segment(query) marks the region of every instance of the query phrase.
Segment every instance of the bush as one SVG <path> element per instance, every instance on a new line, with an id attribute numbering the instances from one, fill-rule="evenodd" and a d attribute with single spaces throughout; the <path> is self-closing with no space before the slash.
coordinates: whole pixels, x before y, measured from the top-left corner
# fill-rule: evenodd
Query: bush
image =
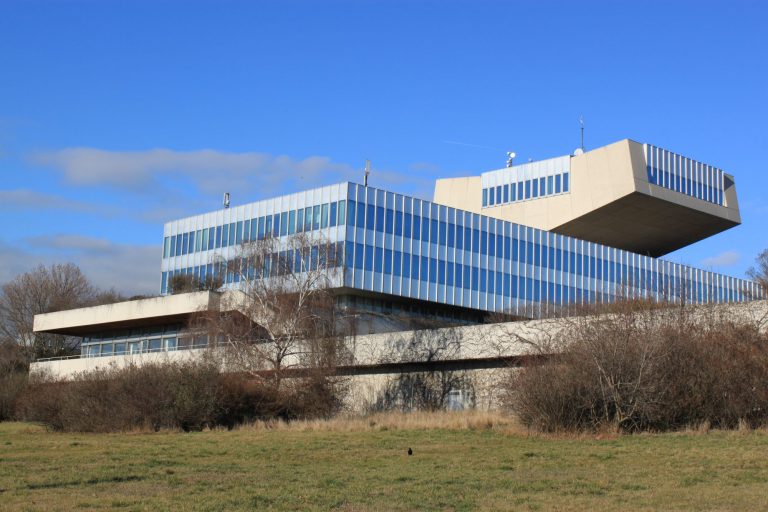
<path id="1" fill-rule="evenodd" d="M 12 342 L 0 340 L 0 421 L 4 421 L 12 419 L 12 414 L 17 400 L 26 385 L 28 370 L 28 361 L 24 353 L 19 345 Z"/>
<path id="2" fill-rule="evenodd" d="M 247 378 L 242 375 L 221 373 L 215 361 L 202 360 L 193 362 L 131 365 L 121 368 L 108 368 L 89 372 L 70 382 L 57 381 L 43 376 L 36 376 L 22 393 L 15 412 L 20 419 L 41 423 L 56 431 L 109 432 L 139 430 L 179 429 L 188 431 L 217 426 L 233 427 L 238 424 L 260 419 L 304 419 L 330 416 L 340 408 L 339 384 L 324 376 L 292 379 L 279 390 L 261 381 Z"/>
<path id="3" fill-rule="evenodd" d="M 545 363 L 515 370 L 506 386 L 506 403 L 525 425 L 544 431 L 613 429 L 627 431 L 678 429 L 707 422 L 714 427 L 736 428 L 741 420 L 754 427 L 768 422 L 768 339 L 755 324 L 735 323 L 712 308 L 696 308 L 627 301 L 612 306 L 607 310 L 591 310 L 591 314 L 564 320 L 569 325 L 559 341 L 537 347 L 540 355 L 548 354 Z"/>

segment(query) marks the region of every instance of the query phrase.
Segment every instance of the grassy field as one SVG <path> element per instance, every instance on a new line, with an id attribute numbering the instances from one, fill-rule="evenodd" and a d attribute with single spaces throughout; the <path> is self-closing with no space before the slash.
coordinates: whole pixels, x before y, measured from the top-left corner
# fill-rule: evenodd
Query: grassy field
<path id="1" fill-rule="evenodd" d="M 621 436 L 605 439 L 535 437 L 501 424 L 488 428 L 494 420 L 465 421 L 448 418 L 434 428 L 424 428 L 417 422 L 388 423 L 384 420 L 324 425 L 315 423 L 277 429 L 256 428 L 195 433 L 68 434 L 50 433 L 32 424 L 0 423 L 0 510 L 80 510 L 103 509 L 140 510 L 469 510 L 481 509 L 557 510 L 768 510 L 768 431 Z M 408 446 L 414 449 L 414 456 L 407 457 Z"/>

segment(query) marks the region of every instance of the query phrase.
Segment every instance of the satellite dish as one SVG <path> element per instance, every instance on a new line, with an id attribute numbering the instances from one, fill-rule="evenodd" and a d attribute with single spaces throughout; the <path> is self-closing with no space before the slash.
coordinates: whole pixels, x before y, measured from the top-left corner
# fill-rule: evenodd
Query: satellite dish
<path id="1" fill-rule="evenodd" d="M 574 156 L 578 156 L 584 154 L 584 153 L 583 149 L 579 148 L 577 148 L 573 153 Z"/>

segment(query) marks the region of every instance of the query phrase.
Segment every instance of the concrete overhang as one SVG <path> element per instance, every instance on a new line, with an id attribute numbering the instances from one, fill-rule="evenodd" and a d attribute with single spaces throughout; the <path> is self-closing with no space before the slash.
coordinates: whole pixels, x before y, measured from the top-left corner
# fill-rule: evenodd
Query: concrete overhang
<path id="1" fill-rule="evenodd" d="M 725 215 L 717 215 L 705 210 L 712 209 L 726 209 L 693 198 L 679 197 L 675 201 L 638 192 L 634 192 L 570 221 L 552 228 L 553 232 L 653 257 L 659 257 L 726 230 L 739 225 L 738 215 L 735 219 Z M 676 194 L 673 192 L 653 186 L 659 195 Z M 698 205 L 684 204 L 692 202 L 703 203 Z"/>
<path id="2" fill-rule="evenodd" d="M 77 336 L 83 336 L 100 331 L 186 322 L 195 314 L 203 311 L 216 310 L 220 308 L 222 294 L 217 292 L 204 291 L 121 302 L 117 303 L 35 315 L 33 327 L 34 332 L 39 332 Z"/>
<path id="3" fill-rule="evenodd" d="M 569 158 L 570 188 L 568 193 L 559 194 L 487 207 L 481 206 L 482 176 L 437 180 L 435 188 L 435 202 L 500 219 L 654 257 L 659 257 L 738 225 L 741 221 L 733 176 L 723 172 L 723 204 L 718 204 L 651 183 L 648 177 L 644 145 L 628 138 Z M 517 171 L 499 168 L 483 175 L 505 175 Z M 542 168 L 561 168 L 542 160 Z"/>

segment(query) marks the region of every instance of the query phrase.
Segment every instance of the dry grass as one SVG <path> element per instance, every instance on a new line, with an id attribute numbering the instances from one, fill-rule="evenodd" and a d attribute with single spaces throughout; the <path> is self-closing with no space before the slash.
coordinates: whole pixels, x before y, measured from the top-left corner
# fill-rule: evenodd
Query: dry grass
<path id="1" fill-rule="evenodd" d="M 705 426 L 674 434 L 530 436 L 519 431 L 513 420 L 489 412 L 378 415 L 370 418 L 284 424 L 256 424 L 233 431 L 90 434 L 51 433 L 31 424 L 0 423 L 0 510 L 211 510 L 622 510 L 768 510 L 768 461 L 768 430 L 716 431 Z M 415 451 L 411 458 L 405 453 L 409 446 Z"/>
<path id="2" fill-rule="evenodd" d="M 237 430 L 249 431 L 270 430 L 304 432 L 353 432 L 403 430 L 428 430 L 432 429 L 451 430 L 493 430 L 521 434 L 525 432 L 514 418 L 495 411 L 470 410 L 453 412 L 444 411 L 428 412 L 412 412 L 408 413 L 394 412 L 379 413 L 364 417 L 356 416 L 340 416 L 327 420 L 305 420 L 288 422 L 280 420 L 260 421 L 236 427 Z"/>

